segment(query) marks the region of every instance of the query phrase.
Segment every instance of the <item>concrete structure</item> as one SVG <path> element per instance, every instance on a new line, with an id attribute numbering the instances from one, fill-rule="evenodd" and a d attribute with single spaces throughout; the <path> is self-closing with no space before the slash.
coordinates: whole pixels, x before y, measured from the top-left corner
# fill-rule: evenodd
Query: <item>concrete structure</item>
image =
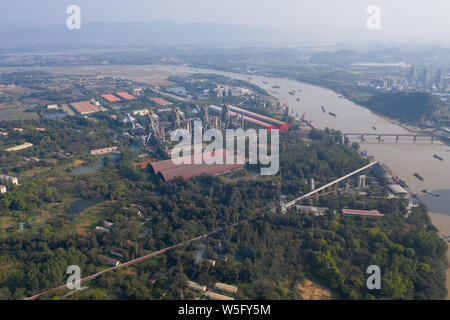
<path id="1" fill-rule="evenodd" d="M 346 209 L 341 210 L 343 211 L 344 216 L 362 216 L 366 217 L 373 218 L 383 217 L 385 215 L 381 214 L 378 210 L 362 210 Z"/>
<path id="2" fill-rule="evenodd" d="M 318 216 L 323 215 L 325 214 L 328 209 L 327 207 L 322 207 L 306 206 L 296 205 L 295 207 L 297 212 L 304 212 L 311 213 Z"/>
<path id="3" fill-rule="evenodd" d="M 197 291 L 202 293 L 206 292 L 207 288 L 206 286 L 203 286 L 198 283 L 192 281 L 188 281 L 187 283 L 187 287 L 192 290 Z"/>
<path id="4" fill-rule="evenodd" d="M 226 164 L 226 149 L 221 149 L 211 153 L 203 152 L 200 164 L 195 164 L 195 156 L 193 155 L 186 157 L 182 157 L 179 159 L 180 164 L 174 163 L 172 159 L 154 162 L 149 163 L 154 174 L 160 174 L 166 182 L 181 176 L 183 179 L 187 179 L 204 174 L 216 175 L 228 173 L 233 171 L 243 169 L 245 165 L 243 164 Z M 215 156 L 216 153 L 222 156 L 223 162 L 225 164 L 206 164 L 207 159 Z"/>
<path id="5" fill-rule="evenodd" d="M 388 189 L 394 194 L 399 195 L 407 195 L 408 193 L 408 191 L 401 186 L 396 184 L 392 184 L 394 185 L 388 185 Z"/>
<path id="6" fill-rule="evenodd" d="M 147 109 L 144 109 L 140 110 L 136 110 L 132 112 L 134 116 L 135 115 L 144 116 L 148 114 L 149 114 L 149 110 Z"/>
<path id="7" fill-rule="evenodd" d="M 118 147 L 116 146 L 112 146 L 114 147 L 110 147 L 99 149 L 95 149 L 90 151 L 90 154 L 93 156 L 102 155 L 110 153 L 118 153 L 119 151 Z"/>
<path id="8" fill-rule="evenodd" d="M 248 116 L 243 115 L 242 117 L 244 121 L 264 128 L 268 128 L 272 126 L 272 124 L 265 122 L 259 120 Z M 222 108 L 219 107 L 214 105 L 209 105 L 208 108 L 210 110 L 218 112 L 222 112 Z M 233 117 L 237 116 L 239 114 L 238 113 L 233 111 L 229 111 L 229 115 Z"/>
<path id="9" fill-rule="evenodd" d="M 149 100 L 150 100 L 160 105 L 166 106 L 164 105 L 171 105 L 171 103 L 162 98 L 149 98 Z"/>
<path id="10" fill-rule="evenodd" d="M 98 106 L 97 103 L 89 101 L 84 101 L 82 102 L 70 103 L 71 108 L 76 112 L 83 115 L 97 112 L 102 111 L 106 111 L 106 109 Z"/>
<path id="11" fill-rule="evenodd" d="M 213 165 L 206 164 L 194 165 L 186 166 L 169 170 L 162 171 L 161 174 L 165 182 L 171 181 L 178 177 L 182 177 L 183 179 L 187 179 L 205 174 L 214 175 L 219 175 L 224 174 L 243 169 L 245 165 L 243 164 L 211 164 Z"/>
<path id="12" fill-rule="evenodd" d="M 312 177 L 309 181 L 309 187 L 310 191 L 314 191 L 315 189 L 315 183 L 313 178 Z"/>
<path id="13" fill-rule="evenodd" d="M 216 265 L 216 261 L 214 260 L 208 259 L 204 259 L 204 261 L 214 267 Z"/>
<path id="14" fill-rule="evenodd" d="M 118 266 L 122 263 L 118 260 L 103 256 L 102 256 L 100 257 L 104 264 L 107 265 L 115 267 L 116 266 Z"/>
<path id="15" fill-rule="evenodd" d="M 339 184 L 342 181 L 344 181 L 349 178 L 353 176 L 378 164 L 378 160 L 363 167 L 348 174 L 329 183 L 321 187 L 317 188 L 317 189 L 299 197 L 291 201 L 285 205 L 283 209 L 289 209 L 299 201 L 303 200 L 310 197 L 335 185 L 335 184 Z"/>
<path id="16" fill-rule="evenodd" d="M 122 98 L 126 100 L 136 100 L 136 97 L 135 97 L 131 95 L 126 92 L 116 92 L 116 96 L 117 95 Z"/>
<path id="17" fill-rule="evenodd" d="M 110 230 L 101 226 L 97 226 L 95 229 L 95 230 L 106 233 L 109 232 L 110 232 Z"/>
<path id="18" fill-rule="evenodd" d="M 214 288 L 216 289 L 226 293 L 235 295 L 237 292 L 238 288 L 235 286 L 230 285 L 218 282 L 216 282 Z"/>
<path id="19" fill-rule="evenodd" d="M 364 188 L 365 186 L 366 180 L 366 176 L 364 175 L 359 175 L 358 178 L 357 187 Z"/>
<path id="20" fill-rule="evenodd" d="M 206 298 L 212 300 L 234 300 L 234 298 L 219 294 L 214 292 L 208 291 L 205 295 Z"/>
<path id="21" fill-rule="evenodd" d="M 0 181 L 3 183 L 10 183 L 14 185 L 18 185 L 18 181 L 17 177 L 15 177 L 4 175 L 0 175 Z"/>
<path id="22" fill-rule="evenodd" d="M 112 94 L 103 94 L 105 95 L 101 95 L 104 99 L 110 102 L 116 102 L 120 101 L 120 99 Z"/>
<path id="23" fill-rule="evenodd" d="M 33 144 L 31 143 L 25 143 L 20 145 L 19 145 L 5 149 L 5 151 L 9 152 L 16 151 L 17 151 L 28 148 L 33 146 Z"/>
<path id="24" fill-rule="evenodd" d="M 6 186 L 2 185 L 0 185 L 0 194 L 4 194 L 8 191 L 7 190 Z"/>

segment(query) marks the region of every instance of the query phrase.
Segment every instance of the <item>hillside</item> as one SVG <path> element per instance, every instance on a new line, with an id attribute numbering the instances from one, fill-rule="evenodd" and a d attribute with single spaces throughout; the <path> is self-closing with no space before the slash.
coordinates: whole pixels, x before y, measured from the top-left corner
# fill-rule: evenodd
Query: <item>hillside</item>
<path id="1" fill-rule="evenodd" d="M 374 111 L 392 118 L 405 122 L 417 123 L 431 118 L 439 112 L 442 108 L 440 101 L 437 97 L 428 93 L 418 92 L 406 93 L 402 92 L 400 93 L 383 93 L 375 94 L 365 101 L 358 101 L 358 103 L 365 106 Z"/>

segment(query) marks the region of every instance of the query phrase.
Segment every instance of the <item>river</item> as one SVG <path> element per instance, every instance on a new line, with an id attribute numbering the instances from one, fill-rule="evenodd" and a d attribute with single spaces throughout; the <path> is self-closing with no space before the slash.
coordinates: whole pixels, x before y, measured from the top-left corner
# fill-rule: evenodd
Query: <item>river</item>
<path id="1" fill-rule="evenodd" d="M 181 66 L 156 65 L 147 68 L 179 73 L 192 73 L 197 72 L 221 75 L 236 79 L 248 81 L 264 89 L 283 102 L 300 115 L 305 114 L 305 119 L 313 121 L 312 125 L 320 129 L 329 128 L 339 130 L 345 133 L 403 133 L 408 134 L 413 132 L 390 119 L 383 117 L 340 96 L 331 90 L 321 87 L 283 78 L 258 76 Z M 381 144 L 373 138 L 361 143 L 361 148 L 389 167 L 394 174 L 404 179 L 413 193 L 421 194 L 424 189 L 442 195 L 438 198 L 424 195 L 419 197 L 434 211 L 430 215 L 434 225 L 438 228 L 441 235 L 450 235 L 450 147 L 438 141 L 431 143 L 430 139 L 420 138 L 414 143 L 411 138 L 402 137 L 397 144 L 394 139 L 387 138 Z M 450 294 L 450 269 L 447 269 L 447 287 Z M 414 177 L 414 173 L 418 173 L 424 178 L 424 182 Z M 444 161 L 433 158 L 434 154 L 439 155 Z M 329 112 L 336 113 L 336 117 L 330 116 Z M 325 107 L 326 112 L 322 111 L 321 106 Z M 289 94 L 295 89 L 295 95 Z"/>

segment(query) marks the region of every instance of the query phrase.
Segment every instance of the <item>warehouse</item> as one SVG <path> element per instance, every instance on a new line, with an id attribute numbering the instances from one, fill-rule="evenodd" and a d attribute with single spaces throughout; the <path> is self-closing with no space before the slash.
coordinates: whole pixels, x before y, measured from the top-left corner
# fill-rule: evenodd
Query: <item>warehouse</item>
<path id="1" fill-rule="evenodd" d="M 117 97 L 111 94 L 105 94 L 101 96 L 106 100 L 110 102 L 117 102 L 121 100 Z"/>
<path id="2" fill-rule="evenodd" d="M 235 286 L 230 285 L 218 282 L 216 282 L 214 288 L 221 291 L 222 291 L 226 293 L 235 295 L 237 292 L 238 288 Z"/>
<path id="3" fill-rule="evenodd" d="M 343 212 L 344 216 L 363 216 L 371 218 L 376 218 L 385 216 L 382 214 L 377 210 L 359 210 L 347 209 L 343 209 Z"/>
<path id="4" fill-rule="evenodd" d="M 93 102 L 88 101 L 85 101 L 81 102 L 71 103 L 70 105 L 74 111 L 80 114 L 87 114 L 94 113 L 100 111 L 106 111 L 106 109 L 95 105 Z"/>
<path id="5" fill-rule="evenodd" d="M 134 100 L 137 98 L 131 95 L 126 92 L 118 92 L 115 94 L 126 100 Z"/>
<path id="6" fill-rule="evenodd" d="M 213 292 L 210 291 L 205 294 L 205 297 L 211 300 L 234 300 L 234 298 L 223 295 Z"/>
<path id="7" fill-rule="evenodd" d="M 162 98 L 150 98 L 148 99 L 160 105 L 166 106 L 167 105 L 171 105 L 171 103 Z"/>
<path id="8" fill-rule="evenodd" d="M 13 151 L 17 151 L 28 148 L 34 145 L 31 143 L 25 143 L 20 145 L 19 145 L 5 149 L 5 151 L 9 152 Z"/>
<path id="9" fill-rule="evenodd" d="M 178 177 L 182 177 L 183 179 L 187 179 L 199 176 L 203 174 L 216 175 L 224 174 L 243 169 L 245 165 L 241 164 L 229 164 L 231 165 L 223 164 L 215 164 L 211 165 L 205 164 L 199 165 L 190 165 L 177 168 L 169 170 L 161 171 L 160 173 L 163 178 L 165 182 L 171 181 Z"/>

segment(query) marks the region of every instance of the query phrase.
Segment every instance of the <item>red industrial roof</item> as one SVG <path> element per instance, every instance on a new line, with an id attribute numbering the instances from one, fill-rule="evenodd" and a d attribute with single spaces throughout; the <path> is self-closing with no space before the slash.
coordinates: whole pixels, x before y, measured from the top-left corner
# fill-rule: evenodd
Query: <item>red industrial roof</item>
<path id="1" fill-rule="evenodd" d="M 203 162 L 202 164 L 194 164 L 194 155 L 186 157 L 181 157 L 180 160 L 184 160 L 185 163 L 175 164 L 172 159 L 150 163 L 154 173 L 156 174 L 160 173 L 165 181 L 170 181 L 180 176 L 186 179 L 200 175 L 204 173 L 213 175 L 222 174 L 243 168 L 244 164 L 206 164 L 207 158 L 216 156 L 216 152 L 222 155 L 224 163 L 227 161 L 225 157 L 227 153 L 225 149 L 221 149 L 210 153 L 204 152 L 202 156 Z"/>
<path id="2" fill-rule="evenodd" d="M 103 97 L 103 98 L 110 102 L 116 102 L 121 100 L 112 94 L 105 94 L 101 96 Z"/>
<path id="3" fill-rule="evenodd" d="M 96 106 L 89 101 L 83 101 L 85 102 L 80 102 L 72 103 L 70 104 L 75 111 L 81 114 L 93 113 L 94 112 L 100 111 L 104 110 Z"/>
<path id="4" fill-rule="evenodd" d="M 193 165 L 181 167 L 169 170 L 161 171 L 161 174 L 165 182 L 173 180 L 178 177 L 182 177 L 184 179 L 188 179 L 194 177 L 199 176 L 203 173 L 212 175 L 223 174 L 244 168 L 244 164 L 233 164 L 229 165 L 225 164 L 215 164 L 211 165 L 205 164 L 199 165 Z"/>
<path id="5" fill-rule="evenodd" d="M 162 98 L 150 98 L 148 99 L 160 105 L 170 105 L 171 103 Z"/>
<path id="6" fill-rule="evenodd" d="M 154 162 L 151 162 L 150 165 L 152 168 L 154 173 L 156 174 L 162 171 L 170 170 L 183 167 L 194 165 L 194 155 L 190 155 L 192 156 L 180 157 L 177 162 L 180 164 L 176 164 L 173 159 L 166 160 Z M 224 164 L 226 161 L 225 155 L 227 154 L 225 149 L 219 149 L 221 150 L 214 151 L 210 153 L 206 152 L 203 152 L 202 157 L 203 163 L 205 163 L 209 157 L 214 157 L 216 153 L 222 154 Z"/>
<path id="7" fill-rule="evenodd" d="M 283 122 L 278 120 L 262 115 L 237 107 L 229 105 L 231 111 L 232 110 L 236 112 L 241 113 L 251 118 L 252 118 L 265 122 L 275 125 L 280 126 L 286 124 Z"/>
<path id="8" fill-rule="evenodd" d="M 364 216 L 381 217 L 385 215 L 381 214 L 378 210 L 361 210 L 347 209 L 343 209 L 343 213 L 346 215 L 359 215 Z"/>
<path id="9" fill-rule="evenodd" d="M 126 100 L 133 100 L 137 98 L 132 95 L 131 95 L 126 92 L 116 92 L 117 95 Z"/>
<path id="10" fill-rule="evenodd" d="M 244 115 L 244 121 L 254 124 L 261 127 L 267 128 L 272 126 L 271 124 L 255 119 Z M 217 106 L 211 105 L 207 107 L 210 109 L 219 112 L 221 112 L 222 109 L 219 107 Z M 237 113 L 232 111 L 230 111 L 230 114 L 233 116 L 237 115 Z"/>

